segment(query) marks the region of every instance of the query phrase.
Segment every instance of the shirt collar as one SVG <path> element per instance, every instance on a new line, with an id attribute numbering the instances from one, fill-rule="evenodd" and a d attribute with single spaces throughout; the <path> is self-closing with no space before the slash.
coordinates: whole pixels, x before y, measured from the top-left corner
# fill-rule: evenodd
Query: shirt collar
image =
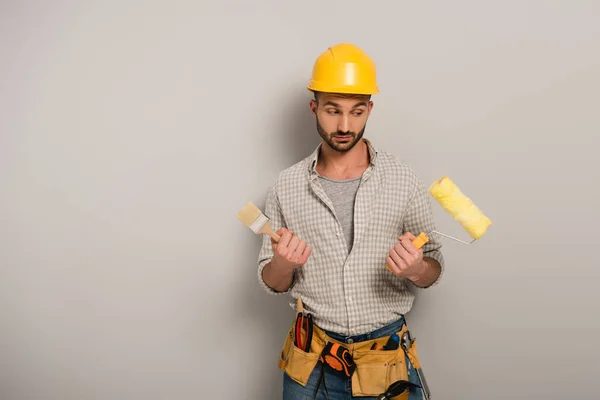
<path id="1" fill-rule="evenodd" d="M 322 141 L 309 157 L 308 162 L 308 167 L 310 176 L 314 179 L 318 176 L 316 169 L 317 164 L 320 153 L 320 150 L 322 146 Z M 370 158 L 369 167 L 370 169 L 376 165 L 378 151 L 373 145 L 369 139 L 364 138 L 362 139 L 367 146 Z"/>

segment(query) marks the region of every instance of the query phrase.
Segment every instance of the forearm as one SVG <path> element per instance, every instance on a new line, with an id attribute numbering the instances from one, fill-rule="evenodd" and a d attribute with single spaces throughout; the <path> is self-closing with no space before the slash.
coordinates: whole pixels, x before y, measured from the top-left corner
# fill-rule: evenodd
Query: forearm
<path id="1" fill-rule="evenodd" d="M 288 270 L 286 269 L 278 268 L 271 263 L 273 262 L 269 262 L 264 268 L 262 274 L 263 281 L 272 289 L 278 292 L 284 292 L 288 290 L 292 286 L 294 278 L 293 273 L 293 269 Z"/>
<path id="2" fill-rule="evenodd" d="M 441 267 L 440 263 L 436 260 L 432 258 L 428 257 L 423 257 L 422 264 L 422 269 L 420 273 L 409 278 L 415 285 L 422 288 L 427 287 L 431 285 L 437 280 L 441 273 Z"/>

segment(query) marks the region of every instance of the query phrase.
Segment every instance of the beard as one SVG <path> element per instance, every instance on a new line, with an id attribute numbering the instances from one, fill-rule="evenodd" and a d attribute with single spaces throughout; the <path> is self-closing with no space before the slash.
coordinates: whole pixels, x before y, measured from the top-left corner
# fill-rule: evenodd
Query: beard
<path id="1" fill-rule="evenodd" d="M 366 127 L 366 123 L 359 133 L 353 132 L 343 132 L 337 131 L 333 133 L 327 133 L 320 124 L 317 117 L 317 130 L 322 139 L 325 141 L 330 148 L 338 152 L 346 152 L 352 149 L 362 138 L 364 134 Z M 333 138 L 337 136 L 351 137 L 347 142 L 336 142 Z"/>

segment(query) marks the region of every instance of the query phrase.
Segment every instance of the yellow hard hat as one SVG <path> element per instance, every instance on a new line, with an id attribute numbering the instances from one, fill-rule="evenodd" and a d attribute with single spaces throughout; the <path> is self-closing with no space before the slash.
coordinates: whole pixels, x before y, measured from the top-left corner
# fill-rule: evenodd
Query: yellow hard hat
<path id="1" fill-rule="evenodd" d="M 374 62 L 363 50 L 352 44 L 346 43 L 342 43 L 331 47 L 319 56 L 315 62 L 312 72 L 312 76 L 307 89 L 313 91 L 336 93 L 361 94 L 377 94 L 379 91 L 376 80 L 376 70 Z"/>

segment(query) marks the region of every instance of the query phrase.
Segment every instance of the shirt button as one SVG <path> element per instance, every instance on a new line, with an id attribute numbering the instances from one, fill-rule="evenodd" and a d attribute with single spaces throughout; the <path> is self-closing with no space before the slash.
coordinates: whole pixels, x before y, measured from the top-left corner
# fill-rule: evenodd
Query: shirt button
<path id="1" fill-rule="evenodd" d="M 347 339 L 347 343 L 350 344 L 352 344 L 354 342 L 352 338 L 348 338 L 350 339 Z"/>

